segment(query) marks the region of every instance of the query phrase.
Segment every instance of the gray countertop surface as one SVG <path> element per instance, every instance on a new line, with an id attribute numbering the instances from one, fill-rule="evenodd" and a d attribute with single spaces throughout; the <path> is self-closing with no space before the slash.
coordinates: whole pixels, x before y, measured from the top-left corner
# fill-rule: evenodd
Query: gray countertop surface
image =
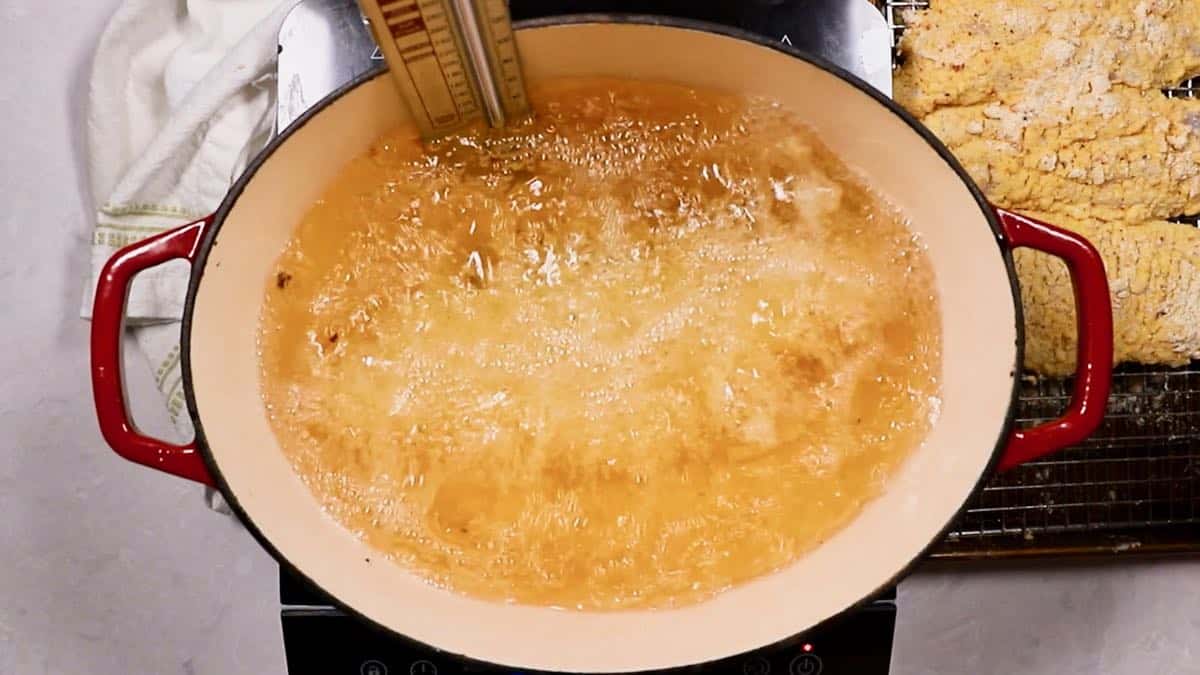
<path id="1" fill-rule="evenodd" d="M 2 125 L 0 232 L 0 313 L 6 330 L 0 356 L 0 675 L 284 674 L 275 564 L 235 522 L 205 508 L 198 487 L 117 459 L 100 438 L 92 407 L 86 347 L 88 324 L 77 317 L 92 219 L 83 148 L 83 110 L 92 49 L 117 0 L 60 1 L 0 0 L 0 118 Z M 958 573 L 921 573 L 901 584 L 893 672 L 903 675 L 922 673 L 1200 673 L 1200 560 Z M 170 431 L 145 363 L 132 352 L 127 362 L 129 392 L 140 424 L 150 432 Z"/>

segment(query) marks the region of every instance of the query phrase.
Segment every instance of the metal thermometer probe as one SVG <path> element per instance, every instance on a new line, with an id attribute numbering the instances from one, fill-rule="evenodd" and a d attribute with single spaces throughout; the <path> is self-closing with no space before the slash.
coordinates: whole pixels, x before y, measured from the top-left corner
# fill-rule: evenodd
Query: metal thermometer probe
<path id="1" fill-rule="evenodd" d="M 358 0 L 381 50 L 423 137 L 428 140 L 451 133 L 482 117 L 495 128 L 528 113 L 529 107 L 506 0 Z"/>

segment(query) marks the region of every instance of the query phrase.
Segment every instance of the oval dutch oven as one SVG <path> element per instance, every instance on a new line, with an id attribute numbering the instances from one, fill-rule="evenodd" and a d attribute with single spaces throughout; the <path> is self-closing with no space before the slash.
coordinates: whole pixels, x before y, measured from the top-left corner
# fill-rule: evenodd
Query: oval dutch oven
<path id="1" fill-rule="evenodd" d="M 884 492 L 830 540 L 784 569 L 692 606 L 671 610 L 587 612 L 485 602 L 434 587 L 376 553 L 324 514 L 278 447 L 260 397 L 256 336 L 262 289 L 293 228 L 341 166 L 408 117 L 390 77 L 379 69 L 325 98 L 262 153 L 211 216 L 128 247 L 109 260 L 97 289 L 92 336 L 92 376 L 101 430 L 112 447 L 126 459 L 219 488 L 248 528 L 279 561 L 320 588 L 354 614 L 395 633 L 453 653 L 508 666 L 575 672 L 622 672 L 683 666 L 727 657 L 788 638 L 848 609 L 899 578 L 943 533 L 985 476 L 1081 441 L 1100 423 L 1112 368 L 1112 317 L 1103 263 L 1094 248 L 1077 235 L 991 206 L 941 142 L 897 105 L 835 66 L 748 34 L 700 23 L 643 17 L 577 16 L 519 24 L 516 35 L 528 80 L 593 75 L 639 78 L 772 97 L 812 126 L 830 148 L 905 212 L 926 244 L 936 271 L 944 335 L 943 408 L 925 444 L 902 465 Z M 129 419 L 123 395 L 119 340 L 126 289 L 136 272 L 178 257 L 191 261 L 192 271 L 182 329 L 183 384 L 197 438 L 183 446 L 140 435 Z M 1011 252 L 1016 247 L 1036 248 L 1066 260 L 1075 289 L 1080 340 L 1074 397 L 1065 417 L 1028 430 L 1012 428 L 1023 344 L 1020 300 Z"/>

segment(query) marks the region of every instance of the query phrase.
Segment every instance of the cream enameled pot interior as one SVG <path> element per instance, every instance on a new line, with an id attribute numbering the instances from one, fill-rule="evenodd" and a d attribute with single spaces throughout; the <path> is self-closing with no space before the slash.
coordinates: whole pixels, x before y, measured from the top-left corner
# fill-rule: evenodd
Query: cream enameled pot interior
<path id="1" fill-rule="evenodd" d="M 253 174 L 227 213 L 198 278 L 190 325 L 190 368 L 193 402 L 212 458 L 228 490 L 253 525 L 283 558 L 349 607 L 385 627 L 443 649 L 492 662 L 540 669 L 582 672 L 629 671 L 676 666 L 724 657 L 789 637 L 850 606 L 896 576 L 938 535 L 974 488 L 1004 432 L 1017 353 L 1015 302 L 1005 261 L 979 203 L 946 161 L 896 114 L 835 75 L 772 48 L 697 29 L 635 24 L 583 23 L 522 29 L 516 35 L 530 81 L 564 75 L 612 75 L 664 81 L 773 97 L 812 125 L 832 150 L 867 177 L 868 182 L 904 210 L 930 249 L 944 312 L 944 399 L 940 418 L 925 446 L 910 458 L 882 496 L 829 542 L 785 570 L 681 610 L 586 613 L 480 602 L 429 586 L 364 546 L 325 514 L 292 470 L 273 437 L 259 395 L 256 331 L 262 291 L 274 262 L 302 214 L 342 165 L 407 116 L 388 76 L 374 77 L 338 98 L 283 142 Z"/>

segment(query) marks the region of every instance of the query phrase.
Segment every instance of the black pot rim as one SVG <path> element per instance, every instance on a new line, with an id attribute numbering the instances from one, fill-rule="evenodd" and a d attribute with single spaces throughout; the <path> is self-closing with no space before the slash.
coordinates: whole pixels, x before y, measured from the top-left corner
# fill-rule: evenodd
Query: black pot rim
<path id="1" fill-rule="evenodd" d="M 1014 425 L 1019 391 L 1017 374 L 1023 361 L 1024 345 L 1024 323 L 1017 276 L 1011 250 L 994 209 L 973 180 L 945 145 L 910 113 L 857 76 L 820 57 L 741 29 L 699 20 L 640 14 L 581 13 L 513 22 L 516 30 L 583 24 L 633 24 L 683 29 L 710 33 L 747 42 L 783 53 L 831 73 L 870 97 L 901 120 L 930 146 L 960 179 L 971 194 L 992 231 L 1008 275 L 1015 313 L 1016 354 L 1011 372 L 1012 388 L 1008 409 L 993 451 L 975 483 L 941 529 L 934 534 L 918 555 L 881 585 L 864 594 L 860 600 L 821 622 L 834 621 L 867 604 L 906 577 L 949 532 L 968 500 L 981 489 L 984 482 L 995 471 Z M 343 96 L 365 83 L 388 73 L 385 64 L 357 77 L 333 91 L 302 114 L 255 157 L 232 186 L 204 232 L 192 267 L 181 326 L 181 358 L 182 384 L 188 413 L 194 426 L 196 446 L 217 487 L 238 518 L 258 543 L 274 557 L 283 570 L 318 590 L 344 612 L 385 635 L 430 649 L 446 651 L 438 647 L 421 643 L 371 619 L 337 598 L 304 573 L 272 544 L 243 507 L 223 475 L 207 442 L 195 401 L 190 356 L 190 337 L 196 297 L 210 251 L 226 218 L 251 179 L 272 154 L 303 126 Z M 762 649 L 796 640 L 795 636 L 756 649 Z M 798 628 L 797 635 L 815 627 Z M 468 656 L 456 654 L 460 659 L 475 660 Z M 676 667 L 703 665 L 688 663 Z"/>

